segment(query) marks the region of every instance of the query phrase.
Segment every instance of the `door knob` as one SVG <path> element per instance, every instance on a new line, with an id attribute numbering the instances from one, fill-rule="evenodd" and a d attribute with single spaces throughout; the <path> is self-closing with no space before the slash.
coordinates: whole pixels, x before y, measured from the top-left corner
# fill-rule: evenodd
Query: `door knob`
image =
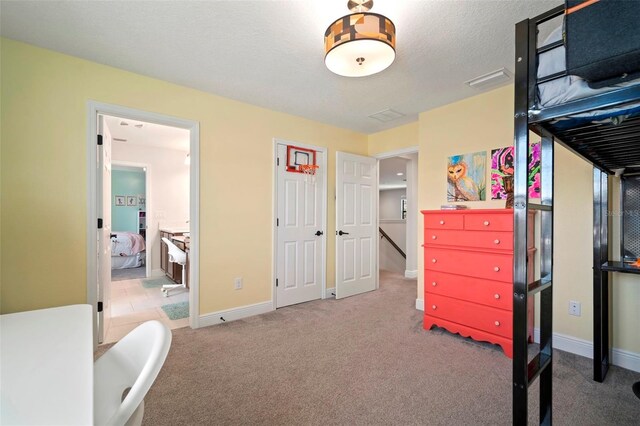
<path id="1" fill-rule="evenodd" d="M 340 236 L 345 235 L 349 235 L 349 233 L 347 232 L 343 232 L 341 229 L 338 233 Z"/>
<path id="2" fill-rule="evenodd" d="M 320 236 L 323 235 L 323 232 L 319 230 L 315 233 L 316 236 Z"/>

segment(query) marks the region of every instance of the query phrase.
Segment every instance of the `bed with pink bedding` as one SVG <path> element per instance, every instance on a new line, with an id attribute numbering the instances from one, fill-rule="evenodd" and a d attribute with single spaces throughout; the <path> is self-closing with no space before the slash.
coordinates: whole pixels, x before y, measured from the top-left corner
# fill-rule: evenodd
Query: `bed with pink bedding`
<path id="1" fill-rule="evenodd" d="M 144 238 L 139 234 L 127 232 L 115 232 L 111 234 L 111 244 L 112 248 L 111 259 L 112 269 L 118 269 L 135 268 L 144 265 L 146 256 L 146 248 Z"/>

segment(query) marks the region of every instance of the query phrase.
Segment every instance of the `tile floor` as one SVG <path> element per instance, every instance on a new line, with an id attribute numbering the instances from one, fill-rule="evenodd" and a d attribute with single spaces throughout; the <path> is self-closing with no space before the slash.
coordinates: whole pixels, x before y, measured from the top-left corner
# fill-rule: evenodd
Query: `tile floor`
<path id="1" fill-rule="evenodd" d="M 171 329 L 189 326 L 189 319 L 170 320 L 161 308 L 162 305 L 187 301 L 190 297 L 187 289 L 178 289 L 171 291 L 169 297 L 164 297 L 160 287 L 152 288 L 143 288 L 141 279 L 128 280 L 111 282 L 111 322 L 105 334 L 105 343 L 115 343 L 140 324 L 149 320 L 158 320 L 164 323 Z"/>

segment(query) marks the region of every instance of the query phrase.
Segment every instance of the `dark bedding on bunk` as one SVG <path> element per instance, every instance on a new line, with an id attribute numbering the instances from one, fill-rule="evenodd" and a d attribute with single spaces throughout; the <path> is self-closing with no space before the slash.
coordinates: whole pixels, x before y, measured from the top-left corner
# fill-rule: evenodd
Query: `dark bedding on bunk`
<path id="1" fill-rule="evenodd" d="M 530 122 L 548 131 L 570 148 L 608 173 L 623 170 L 626 175 L 640 173 L 640 32 L 637 27 L 640 20 L 640 0 L 627 1 L 611 0 L 566 0 L 564 5 L 533 19 L 538 24 L 562 17 L 562 24 L 551 31 L 542 43 L 536 46 L 541 51 L 536 54 L 537 76 L 529 84 L 536 84 L 535 99 L 528 99 L 529 105 L 537 106 L 529 110 Z M 531 32 L 528 37 L 536 37 L 539 33 L 537 26 L 535 32 Z M 578 4 L 585 7 L 570 10 Z M 605 87 L 593 88 L 600 85 Z"/>
<path id="2" fill-rule="evenodd" d="M 593 3 L 583 0 L 566 0 L 565 31 L 567 70 L 569 74 L 578 76 L 586 80 L 591 88 L 600 88 L 617 84 L 640 77 L 640 32 L 637 28 L 640 24 L 640 1 L 618 0 L 600 0 Z"/>
<path id="3" fill-rule="evenodd" d="M 563 16 L 563 24 L 552 32 L 542 45 L 547 45 L 564 38 L 564 44 L 545 53 L 540 54 L 538 58 L 538 79 L 562 71 L 567 71 L 565 75 L 539 84 L 537 90 L 538 98 L 536 102 L 539 108 L 544 109 L 562 104 L 566 105 L 625 87 L 640 85 L 640 32 L 637 27 L 640 20 L 640 1 L 602 0 L 566 0 Z M 584 109 L 568 107 L 565 111 L 573 110 L 577 112 L 558 115 L 548 125 L 558 132 L 592 123 L 608 123 L 617 125 L 636 117 L 640 116 L 640 99 L 634 97 L 627 102 L 610 107 L 596 101 L 592 104 L 594 108 Z"/>

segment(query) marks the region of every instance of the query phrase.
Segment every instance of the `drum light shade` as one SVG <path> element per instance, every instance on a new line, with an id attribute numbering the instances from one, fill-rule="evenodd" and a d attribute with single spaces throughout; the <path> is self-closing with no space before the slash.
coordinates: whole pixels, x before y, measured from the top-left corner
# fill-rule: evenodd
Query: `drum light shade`
<path id="1" fill-rule="evenodd" d="M 350 77 L 360 77 L 372 75 L 384 70 L 392 64 L 395 59 L 395 45 L 396 41 L 395 26 L 392 21 L 382 15 L 371 13 L 353 13 L 337 20 L 328 27 L 325 33 L 325 63 L 329 70 L 339 75 Z"/>

